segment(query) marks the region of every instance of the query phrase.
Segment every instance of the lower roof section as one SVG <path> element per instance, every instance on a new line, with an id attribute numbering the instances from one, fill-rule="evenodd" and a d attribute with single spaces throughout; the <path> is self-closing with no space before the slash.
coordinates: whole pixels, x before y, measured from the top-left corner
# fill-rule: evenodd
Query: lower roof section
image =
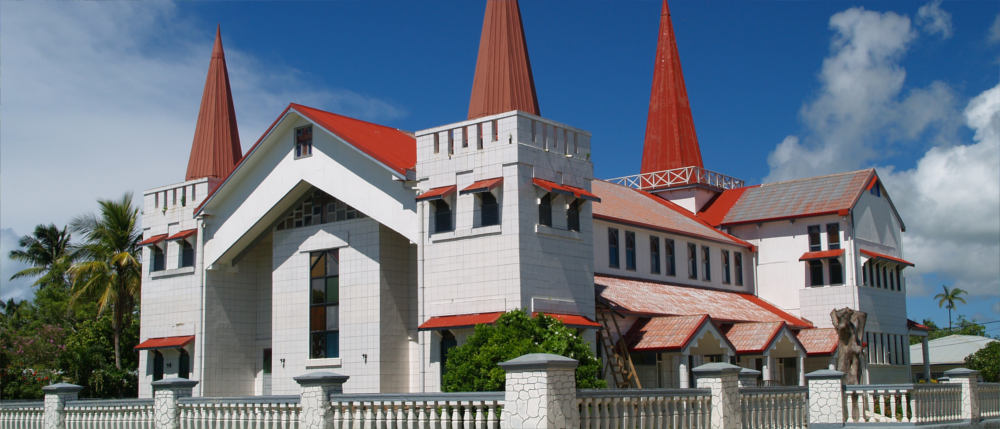
<path id="1" fill-rule="evenodd" d="M 184 346 L 194 340 L 195 336 L 193 334 L 188 336 L 179 336 L 167 337 L 151 338 L 143 341 L 133 348 L 136 350 L 143 350 L 167 348 L 179 348 Z"/>
<path id="2" fill-rule="evenodd" d="M 671 316 L 653 317 L 646 320 L 640 320 L 632 327 L 626 336 L 631 350 L 636 351 L 672 351 L 684 349 L 691 341 L 702 326 L 711 320 L 707 315 L 691 315 L 689 316 Z"/>
<path id="3" fill-rule="evenodd" d="M 442 316 L 435 316 L 430 318 L 417 328 L 421 330 L 436 330 L 451 329 L 471 327 L 481 324 L 492 324 L 504 314 L 504 312 L 491 312 L 487 313 L 480 313 Z M 542 313 L 536 312 L 532 315 L 544 314 L 554 318 L 566 325 L 571 327 L 594 328 L 601 326 L 587 317 L 577 315 L 556 313 Z"/>
<path id="4" fill-rule="evenodd" d="M 796 334 L 799 341 L 805 349 L 808 356 L 816 356 L 831 355 L 835 353 L 838 347 L 839 340 L 836 330 L 832 328 L 817 328 L 813 329 L 803 329 Z"/>

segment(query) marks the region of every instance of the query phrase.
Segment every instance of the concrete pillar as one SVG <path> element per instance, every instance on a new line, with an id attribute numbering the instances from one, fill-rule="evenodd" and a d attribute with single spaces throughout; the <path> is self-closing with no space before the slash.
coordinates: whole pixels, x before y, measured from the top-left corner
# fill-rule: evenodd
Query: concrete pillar
<path id="1" fill-rule="evenodd" d="M 923 370 L 925 381 L 929 383 L 931 381 L 930 362 L 928 336 L 923 336 L 921 341 L 921 345 L 923 364 Z"/>
<path id="2" fill-rule="evenodd" d="M 805 360 L 805 356 L 806 358 L 805 352 L 800 352 L 800 353 L 797 359 L 797 363 L 798 383 L 799 386 L 806 386 L 805 371 L 805 366 L 804 368 Z"/>
<path id="3" fill-rule="evenodd" d="M 679 388 L 690 388 L 689 371 L 689 363 L 690 361 L 688 352 L 683 352 L 680 356 L 678 367 L 678 372 Z"/>
<path id="4" fill-rule="evenodd" d="M 809 407 L 809 429 L 839 428 L 844 426 L 845 415 L 844 379 L 845 373 L 833 370 L 818 370 L 805 375 L 808 387 Z"/>
<path id="5" fill-rule="evenodd" d="M 501 427 L 507 429 L 537 428 L 551 429 L 574 428 L 580 426 L 580 417 L 576 402 L 576 393 L 575 370 L 578 364 L 576 360 L 558 355 L 538 353 L 524 355 L 498 365 L 506 371 L 504 408 L 501 420 Z"/>
<path id="6" fill-rule="evenodd" d="M 747 368 L 741 368 L 739 375 L 739 387 L 758 387 L 758 377 L 761 375 L 761 371 L 759 371 Z"/>
<path id="7" fill-rule="evenodd" d="M 768 352 L 763 355 L 762 374 L 763 382 L 764 386 L 771 386 L 773 378 L 774 360 Z"/>
<path id="8" fill-rule="evenodd" d="M 961 415 L 962 419 L 975 423 L 980 420 L 979 392 L 978 385 L 978 381 L 979 371 L 963 368 L 955 368 L 945 372 L 944 375 L 948 377 L 948 383 L 956 383 L 961 385 L 962 394 Z"/>
<path id="9" fill-rule="evenodd" d="M 302 408 L 299 419 L 299 429 L 325 429 L 327 420 L 333 418 L 333 412 L 330 400 L 330 395 L 343 393 L 343 384 L 348 380 L 348 376 L 326 371 L 317 371 L 293 378 L 300 386 L 302 390 L 300 402 Z"/>
<path id="10" fill-rule="evenodd" d="M 739 380 L 740 367 L 726 363 L 709 363 L 692 369 L 696 378 L 697 388 L 711 389 L 711 429 L 735 429 L 740 427 L 742 418 L 740 405 Z"/>
<path id="11" fill-rule="evenodd" d="M 66 425 L 66 417 L 64 409 L 66 401 L 76 400 L 79 393 L 84 387 L 67 383 L 58 383 L 42 387 L 44 402 L 43 429 L 65 429 Z"/>
<path id="12" fill-rule="evenodd" d="M 178 406 L 178 399 L 192 396 L 192 391 L 198 381 L 179 378 L 166 378 L 151 383 L 152 385 L 154 401 L 154 429 L 180 429 L 180 410 Z"/>

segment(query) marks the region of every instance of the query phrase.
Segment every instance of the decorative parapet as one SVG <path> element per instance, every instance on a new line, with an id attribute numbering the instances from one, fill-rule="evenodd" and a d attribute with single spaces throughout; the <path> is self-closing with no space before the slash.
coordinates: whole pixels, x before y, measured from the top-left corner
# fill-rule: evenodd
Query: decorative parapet
<path id="1" fill-rule="evenodd" d="M 550 354 L 532 353 L 499 364 L 506 372 L 504 409 L 501 420 L 501 427 L 513 429 L 530 428 L 560 429 L 580 426 L 580 417 L 576 401 L 576 391 L 575 370 L 579 361 L 566 357 Z"/>
<path id="2" fill-rule="evenodd" d="M 701 185 L 720 190 L 724 190 L 740 188 L 745 186 L 745 181 L 736 178 L 695 166 L 689 166 L 680 168 L 607 179 L 605 181 L 645 191 L 649 191 L 667 188 L 695 185 Z"/>

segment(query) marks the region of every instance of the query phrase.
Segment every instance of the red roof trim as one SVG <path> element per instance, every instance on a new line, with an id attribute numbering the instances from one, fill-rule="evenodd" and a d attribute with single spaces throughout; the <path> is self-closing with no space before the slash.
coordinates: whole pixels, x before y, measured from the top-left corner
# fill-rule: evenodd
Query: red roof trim
<path id="1" fill-rule="evenodd" d="M 806 252 L 800 256 L 799 261 L 804 261 L 820 259 L 833 258 L 842 256 L 844 253 L 844 249 L 834 249 L 832 250 L 818 251 Z"/>
<path id="2" fill-rule="evenodd" d="M 707 207 L 697 214 L 698 216 L 712 226 L 717 227 L 721 224 L 726 215 L 739 200 L 747 190 L 761 185 L 752 186 L 728 190 L 723 192 Z"/>
<path id="3" fill-rule="evenodd" d="M 416 197 L 416 201 L 428 201 L 433 200 L 442 199 L 449 195 L 455 191 L 457 187 L 455 184 L 448 186 L 433 188 L 421 194 Z"/>
<path id="4" fill-rule="evenodd" d="M 582 188 L 563 184 L 559 184 L 543 179 L 533 178 L 533 183 L 536 185 L 549 192 L 554 192 L 568 195 L 572 195 L 577 198 L 580 198 L 596 202 L 600 202 L 601 200 L 598 196 Z"/>
<path id="5" fill-rule="evenodd" d="M 874 258 L 887 260 L 888 261 L 910 266 L 912 267 L 916 265 L 911 262 L 895 257 L 875 252 L 865 249 L 860 249 L 860 253 L 867 256 Z"/>
<path id="6" fill-rule="evenodd" d="M 839 340 L 835 340 L 831 342 L 831 345 L 824 349 L 809 351 L 802 339 L 797 338 L 802 335 L 810 335 L 809 332 L 819 328 L 814 328 L 812 329 L 803 329 L 796 334 L 796 337 L 803 346 L 807 353 L 807 356 L 811 357 L 816 356 L 826 356 L 834 354 L 837 350 L 839 346 Z M 828 330 L 832 331 L 832 328 L 821 328 L 824 330 Z M 836 337 L 835 332 L 832 336 Z"/>
<path id="7" fill-rule="evenodd" d="M 186 230 L 183 230 L 171 236 L 166 239 L 168 241 L 183 239 L 196 234 L 197 229 L 190 229 Z"/>
<path id="8" fill-rule="evenodd" d="M 418 326 L 418 330 L 436 330 L 454 328 L 470 327 L 481 324 L 490 324 L 495 323 L 505 312 L 490 312 L 488 313 L 480 313 L 432 317 L 422 324 Z M 565 325 L 575 327 L 599 327 L 599 324 L 583 316 L 569 314 L 553 313 L 543 313 L 558 320 Z M 537 316 L 540 312 L 535 312 L 532 316 Z"/>
<path id="9" fill-rule="evenodd" d="M 850 211 L 844 212 L 845 209 L 837 209 L 839 210 L 834 210 L 799 214 L 787 216 L 782 216 L 778 217 L 757 219 L 734 222 L 721 223 L 720 226 L 727 226 L 748 224 L 778 221 L 796 219 L 808 217 L 828 215 L 837 215 L 846 216 Z"/>
<path id="10" fill-rule="evenodd" d="M 168 337 L 150 338 L 140 343 L 133 348 L 136 350 L 143 350 L 165 348 L 180 348 L 194 340 L 195 336 L 193 334 L 188 336 L 180 336 Z"/>
<path id="11" fill-rule="evenodd" d="M 535 312 L 531 315 L 536 316 L 540 314 L 544 314 L 558 320 L 567 326 L 576 327 L 581 327 L 596 328 L 601 326 L 600 324 L 584 316 L 568 314 L 541 312 Z"/>
<path id="12" fill-rule="evenodd" d="M 793 327 L 800 328 L 810 328 L 814 327 L 813 324 L 803 319 L 798 318 L 778 308 L 772 304 L 752 294 L 746 294 L 738 293 L 736 294 L 762 307 L 784 319 L 787 324 Z"/>
<path id="13" fill-rule="evenodd" d="M 163 241 L 167 238 L 168 234 L 157 234 L 159 235 L 154 235 L 150 237 L 139 242 L 136 246 L 143 246 L 147 245 L 156 244 Z"/>
<path id="14" fill-rule="evenodd" d="M 907 324 L 909 329 L 914 329 L 926 331 L 930 331 L 932 329 L 931 328 L 927 326 L 909 319 L 907 319 Z"/>
<path id="15" fill-rule="evenodd" d="M 715 228 L 715 227 L 677 204 L 642 190 L 636 190 L 636 191 L 685 216 L 710 228 Z M 751 250 L 751 252 L 756 252 L 756 248 L 753 244 L 720 230 L 716 230 L 718 233 Z"/>
<path id="16" fill-rule="evenodd" d="M 415 140 L 413 136 L 398 129 L 353 118 L 290 102 L 290 107 L 295 111 L 331 133 L 341 138 L 351 146 L 393 171 L 402 177 L 406 177 L 406 170 L 415 168 L 416 158 L 416 149 Z M 369 141 L 362 141 L 359 134 L 370 134 L 374 132 L 386 132 L 376 136 L 380 142 L 376 145 Z"/>
<path id="17" fill-rule="evenodd" d="M 503 181 L 503 177 L 496 178 L 488 179 L 476 181 L 459 191 L 459 193 L 462 194 L 486 192 L 491 190 L 495 187 L 500 185 Z"/>

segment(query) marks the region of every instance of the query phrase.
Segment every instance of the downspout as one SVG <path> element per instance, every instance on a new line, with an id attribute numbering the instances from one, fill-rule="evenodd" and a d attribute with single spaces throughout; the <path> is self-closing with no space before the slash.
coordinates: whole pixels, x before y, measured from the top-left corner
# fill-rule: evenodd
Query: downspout
<path id="1" fill-rule="evenodd" d="M 855 225 L 853 208 L 849 212 L 849 225 L 851 246 L 850 247 L 851 253 L 850 257 L 852 270 L 852 280 L 855 287 L 855 292 L 853 293 L 854 301 L 854 308 L 860 310 L 860 286 L 857 281 L 857 266 L 858 260 L 857 256 L 858 254 L 857 243 L 855 237 Z M 845 239 L 848 238 L 845 230 Z"/>
<path id="2" fill-rule="evenodd" d="M 760 227 L 760 223 L 756 223 L 757 237 L 758 244 L 754 246 L 756 251 L 752 252 L 753 276 L 753 296 L 759 296 L 758 273 L 758 258 L 760 250 L 760 242 L 762 242 L 759 231 Z"/>
<path id="3" fill-rule="evenodd" d="M 424 263 L 425 232 L 424 223 L 424 208 L 425 204 L 417 201 L 418 227 L 419 238 L 417 251 L 418 287 L 418 324 L 425 318 L 425 302 L 426 298 L 425 294 Z M 428 344 L 425 344 L 424 335 L 418 328 L 417 333 L 418 344 L 420 352 L 420 357 L 419 362 L 420 368 L 419 372 L 420 376 L 420 392 L 426 392 L 426 367 L 428 360 Z"/>
<path id="4" fill-rule="evenodd" d="M 200 259 L 200 263 L 196 264 L 199 278 L 200 291 L 199 314 L 199 322 L 196 331 L 196 353 L 198 357 L 199 379 L 199 383 L 195 388 L 199 396 L 204 396 L 205 376 L 205 331 L 206 274 L 204 251 L 204 233 L 205 225 L 203 216 L 196 217 L 198 233 L 197 234 L 197 242 L 198 250 L 195 258 Z"/>

